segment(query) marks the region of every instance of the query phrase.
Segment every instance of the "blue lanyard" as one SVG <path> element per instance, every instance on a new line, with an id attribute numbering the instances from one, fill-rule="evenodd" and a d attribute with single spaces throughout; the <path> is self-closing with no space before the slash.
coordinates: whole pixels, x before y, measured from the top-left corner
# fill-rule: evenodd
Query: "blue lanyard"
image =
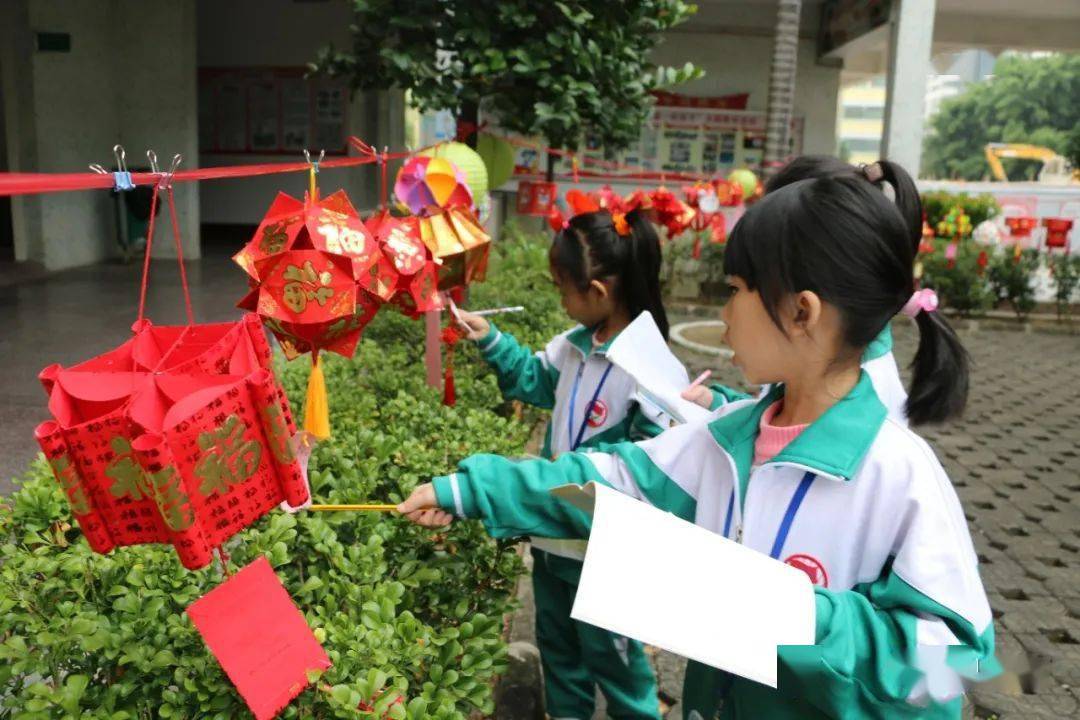
<path id="1" fill-rule="evenodd" d="M 779 528 L 769 555 L 775 559 L 779 558 L 796 515 L 808 491 L 816 476 L 813 472 L 807 472 L 798 485 L 790 501 Z M 735 493 L 733 489 L 728 505 L 723 533 L 726 538 L 729 533 L 733 514 Z M 738 482 L 737 477 L 734 482 Z"/>
<path id="2" fill-rule="evenodd" d="M 575 413 L 575 404 L 581 378 L 584 372 L 586 357 L 583 361 L 576 375 L 571 395 L 568 419 L 568 438 L 571 442 L 570 451 L 576 450 L 581 443 L 590 417 L 596 402 L 613 366 L 610 362 L 604 372 L 585 410 L 584 417 L 575 439 L 573 431 L 573 424 Z"/>

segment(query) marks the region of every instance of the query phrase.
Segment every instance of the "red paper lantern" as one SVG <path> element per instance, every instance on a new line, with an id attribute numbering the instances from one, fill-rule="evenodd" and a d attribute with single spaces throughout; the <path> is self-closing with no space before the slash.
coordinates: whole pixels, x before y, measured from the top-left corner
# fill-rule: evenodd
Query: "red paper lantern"
<path id="1" fill-rule="evenodd" d="M 135 324 L 133 338 L 103 355 L 67 369 L 54 364 L 40 373 L 54 419 L 40 424 L 34 434 L 66 494 L 75 516 L 92 549 L 103 554 L 118 546 L 155 542 L 173 543 L 184 566 L 194 570 L 210 563 L 213 549 L 283 501 L 296 506 L 309 499 L 305 480 L 291 443 L 296 430 L 288 404 L 270 369 L 270 349 L 257 317 L 249 314 L 239 323 L 157 327 L 145 320 Z"/>
<path id="2" fill-rule="evenodd" d="M 442 302 L 438 290 L 438 266 L 429 249 L 421 239 L 420 220 L 414 216 L 395 218 L 385 211 L 369 218 L 367 223 L 383 253 L 398 275 L 398 281 L 391 302 L 413 318 L 427 311 L 442 309 Z"/>
<path id="3" fill-rule="evenodd" d="M 557 190 L 554 182 L 540 182 L 521 180 L 518 186 L 516 211 L 519 215 L 534 216 L 546 216 L 554 203 L 557 196 Z"/>
<path id="4" fill-rule="evenodd" d="M 233 259 L 251 276 L 252 290 L 239 302 L 239 307 L 258 313 L 276 337 L 290 360 L 302 354 L 326 349 L 348 357 L 353 355 L 362 330 L 374 316 L 380 304 L 392 297 L 397 280 L 393 266 L 383 254 L 342 190 L 324 199 L 304 203 L 280 192 L 259 226 L 254 237 Z"/>
<path id="5" fill-rule="evenodd" d="M 656 222 L 667 229 L 669 239 L 675 238 L 689 227 L 695 215 L 695 211 L 668 189 L 662 186 L 651 193 L 652 206 L 656 215 Z"/>

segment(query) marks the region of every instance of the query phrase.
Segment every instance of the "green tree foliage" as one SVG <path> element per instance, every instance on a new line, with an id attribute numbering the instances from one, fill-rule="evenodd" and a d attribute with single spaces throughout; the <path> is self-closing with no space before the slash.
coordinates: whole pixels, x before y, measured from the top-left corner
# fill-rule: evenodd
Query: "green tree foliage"
<path id="1" fill-rule="evenodd" d="M 925 177 L 974 180 L 990 176 L 984 153 L 984 146 L 990 142 L 1023 143 L 1047 147 L 1062 155 L 1069 152 L 1069 137 L 1080 124 L 1080 55 L 1061 55 L 1045 57 L 1005 56 L 996 63 L 992 80 L 972 85 L 961 95 L 943 103 L 940 111 L 931 119 L 923 156 Z M 1005 160 L 1004 165 L 1010 179 L 1030 179 L 1036 176 L 1041 164 L 1033 161 Z"/>
<path id="2" fill-rule="evenodd" d="M 637 138 L 651 103 L 650 91 L 698 77 L 701 71 L 689 63 L 679 69 L 653 66 L 648 59 L 663 32 L 687 20 L 697 7 L 679 0 L 643 0 L 615 3 L 590 0 L 539 2 L 532 0 L 420 0 L 403 4 L 386 0 L 353 0 L 352 47 L 346 48 L 323 47 L 312 64 L 313 71 L 349 78 L 353 89 L 409 89 L 412 100 L 421 110 L 450 110 L 469 120 L 479 107 L 492 114 L 504 128 L 524 134 L 544 136 L 555 147 L 576 147 L 587 131 L 608 148 L 619 149 Z"/>

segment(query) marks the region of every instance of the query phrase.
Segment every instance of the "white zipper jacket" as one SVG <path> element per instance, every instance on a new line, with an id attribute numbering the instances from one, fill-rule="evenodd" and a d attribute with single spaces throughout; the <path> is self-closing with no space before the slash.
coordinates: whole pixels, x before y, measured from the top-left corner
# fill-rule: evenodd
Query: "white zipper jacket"
<path id="1" fill-rule="evenodd" d="M 993 671 L 993 628 L 970 537 L 958 498 L 932 450 L 923 440 L 888 415 L 865 372 L 855 388 L 772 459 L 751 471 L 754 444 L 764 408 L 782 396 L 783 387 L 773 388 L 765 398 L 731 403 L 707 423 L 680 425 L 647 442 L 619 444 L 605 452 L 569 453 L 554 461 L 519 461 L 481 455 L 462 462 L 458 473 L 433 481 L 440 506 L 461 516 L 479 518 L 496 538 L 528 533 L 556 537 L 587 537 L 590 516 L 548 496 L 549 489 L 568 483 L 602 482 L 805 571 L 816 585 L 817 645 L 780 648 L 779 689 L 772 689 L 691 662 L 682 701 L 687 717 L 712 718 L 723 699 L 723 718 L 776 718 L 877 717 L 960 718 L 959 699 L 933 703 L 923 668 L 935 655 L 969 676 Z M 702 572 L 723 572 L 702 558 Z M 939 683 L 934 683 L 933 697 L 942 700 Z"/>
<path id="2" fill-rule="evenodd" d="M 594 344 L 592 331 L 580 325 L 555 337 L 542 351 L 534 353 L 522 346 L 511 336 L 492 326 L 487 336 L 478 342 L 481 354 L 496 371 L 499 386 L 505 397 L 553 410 L 542 452 L 544 458 L 553 458 L 572 450 L 629 440 L 640 440 L 655 436 L 672 425 L 673 419 L 640 391 L 652 378 L 635 378 L 619 365 L 619 356 L 628 352 L 649 354 L 649 373 L 664 374 L 670 383 L 683 386 L 688 383 L 686 370 L 671 352 L 650 313 L 645 310 L 615 337 L 600 346 Z M 533 538 L 534 547 L 565 557 L 584 559 L 584 541 Z M 591 411 L 586 418 L 587 409 L 593 399 Z"/>

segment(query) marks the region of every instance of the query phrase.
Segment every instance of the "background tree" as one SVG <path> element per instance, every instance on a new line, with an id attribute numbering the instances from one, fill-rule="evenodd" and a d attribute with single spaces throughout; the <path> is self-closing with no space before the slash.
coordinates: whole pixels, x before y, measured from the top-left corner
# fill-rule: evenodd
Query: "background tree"
<path id="1" fill-rule="evenodd" d="M 923 175 L 927 177 L 975 180 L 990 176 L 985 160 L 983 147 L 990 142 L 1025 143 L 1047 147 L 1064 156 L 1067 152 L 1069 135 L 1080 123 L 1080 55 L 1053 55 L 1039 58 L 1013 55 L 1000 58 L 994 67 L 994 77 L 988 81 L 971 85 L 964 93 L 943 103 L 940 111 L 931 118 L 923 155 Z M 1010 179 L 1032 179 L 1042 166 L 1036 162 L 1006 159 L 1003 163 Z"/>
<path id="2" fill-rule="evenodd" d="M 678 69 L 655 67 L 648 59 L 663 32 L 685 21 L 697 8 L 680 0 L 643 0 L 614 3 L 591 0 L 540 2 L 533 0 L 422 0 L 405 4 L 377 0 L 352 0 L 354 19 L 351 25 L 352 45 L 349 49 L 323 48 L 311 66 L 314 71 L 349 78 L 352 89 L 409 89 L 411 101 L 421 110 L 450 110 L 462 121 L 475 123 L 480 106 L 509 131 L 545 137 L 553 147 L 576 147 L 587 132 L 608 148 L 621 149 L 635 140 L 651 105 L 651 90 L 696 78 L 702 73 L 690 63 Z"/>

